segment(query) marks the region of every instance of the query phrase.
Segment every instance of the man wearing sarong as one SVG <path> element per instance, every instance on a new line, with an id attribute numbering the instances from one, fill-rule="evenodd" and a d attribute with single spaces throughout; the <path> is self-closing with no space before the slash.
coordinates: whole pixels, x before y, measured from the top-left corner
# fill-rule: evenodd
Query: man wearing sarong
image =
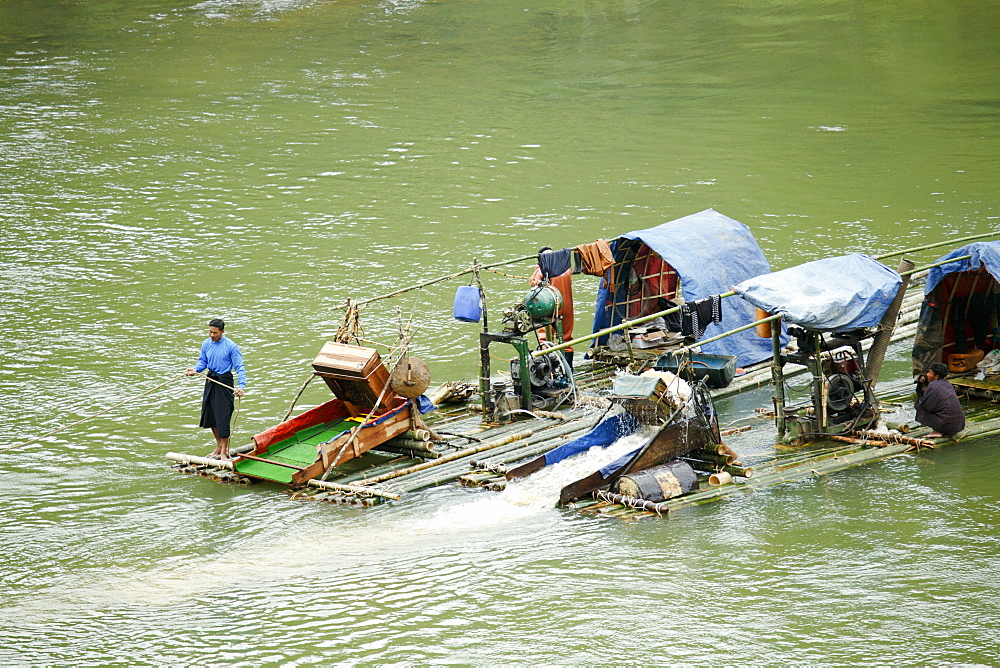
<path id="1" fill-rule="evenodd" d="M 208 332 L 209 336 L 202 344 L 197 365 L 186 370 L 187 376 L 207 370 L 207 380 L 204 388 L 199 428 L 210 428 L 216 440 L 216 447 L 210 456 L 217 456 L 224 460 L 229 460 L 230 423 L 234 408 L 234 396 L 243 397 L 246 378 L 242 355 L 238 346 L 224 335 L 225 324 L 223 320 L 216 318 L 209 322 Z M 234 388 L 234 370 L 239 384 Z"/>
<path id="2" fill-rule="evenodd" d="M 932 429 L 927 436 L 932 438 L 958 433 L 964 429 L 966 423 L 964 413 L 954 387 L 945 379 L 948 374 L 948 368 L 944 363 L 936 362 L 922 375 L 918 378 L 916 391 L 918 398 L 915 404 L 917 422 Z"/>

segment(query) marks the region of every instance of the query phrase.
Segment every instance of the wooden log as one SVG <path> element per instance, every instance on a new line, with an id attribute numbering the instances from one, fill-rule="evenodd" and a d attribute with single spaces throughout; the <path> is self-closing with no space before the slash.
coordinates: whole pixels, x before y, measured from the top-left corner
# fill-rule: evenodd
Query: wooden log
<path id="1" fill-rule="evenodd" d="M 881 440 L 830 434 L 831 435 L 825 435 L 823 438 L 840 442 L 850 443 L 862 446 L 877 447 L 881 448 L 887 446 L 888 442 Z M 933 445 L 928 446 L 933 448 Z"/>

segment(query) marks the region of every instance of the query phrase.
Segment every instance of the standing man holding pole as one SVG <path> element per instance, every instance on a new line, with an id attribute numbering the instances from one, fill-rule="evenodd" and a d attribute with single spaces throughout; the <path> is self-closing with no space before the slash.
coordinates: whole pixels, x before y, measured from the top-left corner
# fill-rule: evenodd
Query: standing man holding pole
<path id="1" fill-rule="evenodd" d="M 241 352 L 237 344 L 224 336 L 225 324 L 223 320 L 215 318 L 208 323 L 208 338 L 202 344 L 197 365 L 186 370 L 186 374 L 190 376 L 208 369 L 207 380 L 204 389 L 199 427 L 211 429 L 216 441 L 216 448 L 210 456 L 217 456 L 224 460 L 229 460 L 230 424 L 234 408 L 234 396 L 243 397 L 246 383 L 246 375 Z M 238 386 L 234 387 L 233 371 L 237 374 Z"/>

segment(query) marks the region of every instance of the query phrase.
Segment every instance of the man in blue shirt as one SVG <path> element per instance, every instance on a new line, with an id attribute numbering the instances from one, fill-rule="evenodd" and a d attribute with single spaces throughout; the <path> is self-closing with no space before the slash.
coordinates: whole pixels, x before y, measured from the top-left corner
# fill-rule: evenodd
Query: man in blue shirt
<path id="1" fill-rule="evenodd" d="M 225 324 L 223 320 L 217 318 L 210 321 L 208 330 L 209 338 L 203 342 L 197 364 L 194 368 L 188 368 L 185 373 L 190 376 L 207 369 L 207 380 L 204 389 L 201 416 L 199 427 L 211 429 L 216 441 L 216 448 L 210 456 L 217 456 L 224 460 L 229 460 L 230 423 L 234 407 L 234 396 L 243 397 L 246 378 L 242 355 L 237 345 L 224 335 Z M 234 388 L 233 370 L 238 378 L 238 386 Z"/>

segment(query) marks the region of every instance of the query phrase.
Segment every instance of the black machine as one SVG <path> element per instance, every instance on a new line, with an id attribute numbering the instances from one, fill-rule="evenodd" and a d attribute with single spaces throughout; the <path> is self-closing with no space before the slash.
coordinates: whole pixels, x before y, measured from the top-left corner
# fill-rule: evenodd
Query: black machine
<path id="1" fill-rule="evenodd" d="M 879 418 L 878 401 L 867 378 L 861 342 L 871 336 L 866 329 L 829 334 L 799 327 L 789 327 L 787 332 L 797 340 L 797 351 L 781 356 L 779 367 L 790 362 L 805 365 L 812 373 L 809 401 L 802 406 L 786 406 L 783 388 L 779 388 L 776 406 L 780 438 L 786 438 L 796 443 L 807 442 L 826 434 L 838 434 L 874 426 Z"/>

